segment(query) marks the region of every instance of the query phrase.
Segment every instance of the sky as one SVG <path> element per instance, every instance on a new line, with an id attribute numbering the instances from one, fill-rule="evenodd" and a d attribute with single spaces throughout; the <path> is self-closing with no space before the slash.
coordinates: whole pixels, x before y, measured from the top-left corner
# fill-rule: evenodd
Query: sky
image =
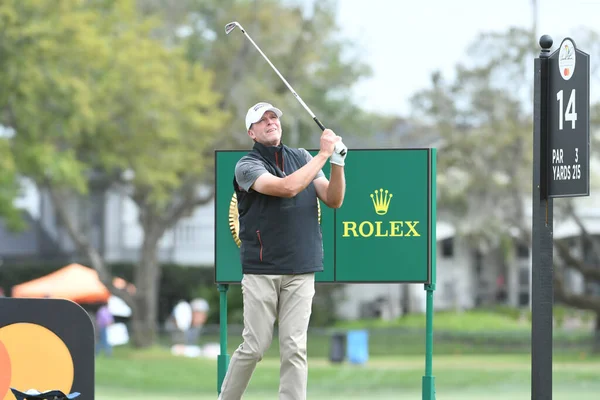
<path id="1" fill-rule="evenodd" d="M 372 77 L 358 83 L 354 91 L 355 99 L 365 110 L 408 116 L 410 109 L 408 99 L 414 93 L 428 86 L 431 73 L 439 69 L 445 77 L 452 77 L 455 65 L 465 56 L 468 45 L 472 43 L 478 33 L 486 31 L 506 31 L 510 26 L 531 27 L 533 20 L 532 0 L 506 0 L 500 1 L 478 0 L 423 0 L 417 1 L 395 0 L 338 0 L 338 23 L 344 36 L 351 38 L 362 51 L 362 60 L 372 67 Z M 538 0 L 538 37 L 548 33 L 554 40 L 552 51 L 558 47 L 563 38 L 570 37 L 577 43 L 576 31 L 577 27 L 587 27 L 599 31 L 598 24 L 600 17 L 600 0 Z M 593 101 L 596 97 L 592 86 L 590 95 Z M 595 63 L 592 57 L 590 63 Z"/>

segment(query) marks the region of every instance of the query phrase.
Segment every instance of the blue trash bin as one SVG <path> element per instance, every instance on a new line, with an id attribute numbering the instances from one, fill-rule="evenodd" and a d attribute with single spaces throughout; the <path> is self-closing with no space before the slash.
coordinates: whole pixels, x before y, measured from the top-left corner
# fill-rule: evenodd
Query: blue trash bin
<path id="1" fill-rule="evenodd" d="M 348 331 L 347 336 L 347 348 L 346 354 L 348 362 L 352 364 L 365 364 L 368 360 L 368 331 L 364 330 L 355 330 L 353 331 Z"/>

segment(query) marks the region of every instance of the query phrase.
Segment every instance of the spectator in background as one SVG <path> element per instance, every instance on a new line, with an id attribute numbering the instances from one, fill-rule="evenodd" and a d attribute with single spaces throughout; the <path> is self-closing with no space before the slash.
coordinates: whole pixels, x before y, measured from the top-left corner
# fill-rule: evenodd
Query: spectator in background
<path id="1" fill-rule="evenodd" d="M 205 323 L 207 319 L 209 310 L 209 305 L 206 300 L 201 298 L 197 298 L 191 302 L 192 316 L 192 320 L 191 325 L 186 334 L 186 345 L 197 345 L 201 330 Z"/>
<path id="2" fill-rule="evenodd" d="M 96 354 L 99 354 L 102 349 L 105 353 L 105 355 L 110 357 L 112 354 L 112 347 L 108 340 L 108 327 L 114 323 L 114 318 L 109 309 L 107 303 L 104 303 L 98 310 L 96 314 L 96 326 L 98 333 L 98 338 L 96 348 Z"/>
<path id="3" fill-rule="evenodd" d="M 186 333 L 191 325 L 192 315 L 192 311 L 190 303 L 182 299 L 176 304 L 167 322 L 167 329 L 170 333 L 171 337 L 171 342 L 175 345 L 184 345 L 186 342 Z"/>

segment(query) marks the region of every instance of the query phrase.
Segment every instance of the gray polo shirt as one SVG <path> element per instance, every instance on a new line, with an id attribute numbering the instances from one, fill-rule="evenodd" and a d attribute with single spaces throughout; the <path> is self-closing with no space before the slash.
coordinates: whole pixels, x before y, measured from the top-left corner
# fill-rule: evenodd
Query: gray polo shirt
<path id="1" fill-rule="evenodd" d="M 259 176 L 268 172 L 264 165 L 259 160 L 244 156 L 237 163 L 235 169 L 235 175 L 238 185 L 247 192 L 249 192 L 251 187 Z M 313 158 L 307 150 L 303 148 L 299 148 L 305 157 L 307 164 Z M 314 179 L 317 179 L 325 176 L 322 170 L 320 170 Z"/>

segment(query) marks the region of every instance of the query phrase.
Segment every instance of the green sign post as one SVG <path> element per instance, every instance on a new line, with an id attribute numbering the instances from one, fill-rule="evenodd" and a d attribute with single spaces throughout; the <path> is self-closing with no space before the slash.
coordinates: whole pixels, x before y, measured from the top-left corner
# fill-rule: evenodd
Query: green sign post
<path id="1" fill-rule="evenodd" d="M 433 337 L 433 293 L 435 289 L 436 223 L 436 149 L 351 149 L 351 157 L 345 167 L 347 186 L 344 204 L 340 209 L 333 210 L 320 203 L 320 222 L 323 236 L 324 256 L 324 271 L 316 274 L 317 283 L 423 283 L 426 291 L 426 348 L 425 373 L 422 384 L 424 400 L 435 400 L 435 386 L 432 371 Z M 220 291 L 221 353 L 218 359 L 218 393 L 226 372 L 229 360 L 227 353 L 227 292 L 229 284 L 239 284 L 242 278 L 239 250 L 237 204 L 232 182 L 236 162 L 247 152 L 218 150 L 215 154 L 216 173 L 215 208 L 215 279 Z M 328 163 L 323 171 L 329 176 Z"/>

